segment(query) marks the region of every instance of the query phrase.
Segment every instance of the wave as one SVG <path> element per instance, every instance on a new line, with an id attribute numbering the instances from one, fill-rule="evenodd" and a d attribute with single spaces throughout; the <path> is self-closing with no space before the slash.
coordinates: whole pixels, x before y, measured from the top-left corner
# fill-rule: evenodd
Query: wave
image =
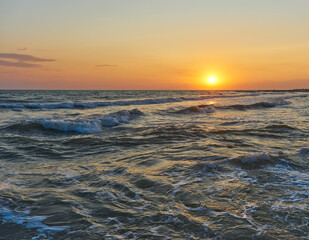
<path id="1" fill-rule="evenodd" d="M 296 162 L 293 158 L 297 156 L 297 155 L 301 155 L 303 154 L 302 150 L 307 148 L 301 148 L 299 151 L 289 154 L 279 151 L 281 152 L 273 153 L 256 153 L 238 156 L 233 158 L 229 158 L 224 161 L 240 166 L 244 168 L 253 168 L 260 167 L 264 165 L 275 165 L 279 164 L 283 166 L 287 167 L 290 169 L 304 169 L 304 165 L 300 164 L 300 162 Z"/>
<path id="2" fill-rule="evenodd" d="M 278 106 L 287 105 L 291 104 L 291 102 L 282 100 L 283 99 L 279 99 L 272 102 L 260 102 L 252 104 L 240 104 L 224 106 L 219 106 L 215 108 L 220 109 L 227 109 L 244 110 L 251 110 L 267 108 L 272 108 Z"/>
<path id="3" fill-rule="evenodd" d="M 182 110 L 177 111 L 176 113 L 186 114 L 193 113 L 211 113 L 215 112 L 214 107 L 213 109 L 212 105 L 201 105 L 199 106 L 193 106 L 186 108 Z"/>
<path id="4" fill-rule="evenodd" d="M 111 127 L 116 126 L 123 123 L 129 123 L 131 119 L 135 117 L 144 114 L 138 109 L 131 110 L 124 110 L 113 113 L 106 115 L 98 116 L 94 117 L 90 116 L 86 118 L 64 119 L 51 119 L 47 118 L 39 119 L 32 119 L 24 121 L 22 124 L 15 124 L 9 128 L 21 128 L 26 126 L 28 130 L 29 127 L 35 128 L 42 127 L 45 129 L 49 129 L 56 130 L 64 132 L 71 132 L 84 133 L 89 134 L 102 132 L 104 127 Z"/>
<path id="5" fill-rule="evenodd" d="M 192 106 L 175 112 L 174 113 L 188 114 L 191 113 L 213 113 L 216 109 L 221 110 L 239 110 L 243 111 L 248 110 L 253 110 L 267 108 L 272 108 L 278 106 L 287 105 L 291 104 L 291 102 L 283 100 L 284 99 L 277 99 L 277 100 L 270 102 L 260 102 L 252 104 L 239 104 L 223 106 L 217 106 L 213 104 L 205 105 Z"/>
<path id="6" fill-rule="evenodd" d="M 273 138 L 282 137 L 282 134 L 290 134 L 295 133 L 302 134 L 302 131 L 298 128 L 283 124 L 273 124 L 262 126 L 258 128 L 251 128 L 229 129 L 222 128 L 214 129 L 208 129 L 198 124 L 188 124 L 190 125 L 182 124 L 166 124 L 161 126 L 145 128 L 139 134 L 145 137 L 149 137 L 151 136 L 156 137 L 160 137 L 160 140 L 175 139 L 201 138 L 210 137 L 214 135 L 225 135 L 223 134 L 232 135 L 239 135 L 254 136 L 269 137 Z"/>
<path id="7" fill-rule="evenodd" d="M 242 165 L 252 165 L 269 163 L 275 160 L 276 158 L 273 156 L 267 153 L 261 153 L 257 154 L 253 154 L 245 155 L 229 159 L 230 162 Z"/>
<path id="8" fill-rule="evenodd" d="M 213 171 L 216 169 L 218 170 L 219 165 L 230 163 L 234 165 L 239 166 L 243 168 L 257 168 L 266 165 L 274 165 L 279 164 L 295 168 L 299 168 L 303 167 L 299 165 L 289 158 L 290 157 L 281 152 L 275 153 L 267 153 L 263 152 L 261 153 L 255 153 L 243 155 L 240 155 L 235 157 L 231 157 L 223 159 L 211 159 L 208 161 L 203 163 L 199 163 L 193 166 L 193 168 L 197 167 L 198 170 L 209 171 Z"/>
<path id="9" fill-rule="evenodd" d="M 114 101 L 92 102 L 83 102 L 61 103 L 56 103 L 48 104 L 50 103 L 34 104 L 30 104 L 14 103 L 16 104 L 4 103 L 0 104 L 0 108 L 19 108 L 40 109 L 63 109 L 61 108 L 73 109 L 77 108 L 78 109 L 85 109 L 101 107 L 110 106 L 120 106 L 139 105 L 143 105 L 158 104 L 174 102 L 190 101 L 194 101 L 201 100 L 209 98 L 213 98 L 213 96 L 200 96 L 202 97 L 192 98 L 171 98 L 149 99 L 136 100 L 118 101 Z"/>
<path id="10" fill-rule="evenodd" d="M 192 124 L 193 125 L 172 124 L 168 124 L 170 125 L 166 125 L 158 126 L 153 128 L 149 128 L 139 133 L 143 136 L 146 137 L 158 137 L 160 141 L 167 141 L 184 139 L 193 138 L 202 138 L 207 136 L 207 130 L 198 125 Z"/>
<path id="11" fill-rule="evenodd" d="M 272 124 L 259 128 L 255 128 L 235 129 L 220 129 L 212 130 L 211 133 L 216 134 L 255 134 L 260 133 L 265 136 L 267 136 L 266 133 L 287 133 L 291 132 L 296 131 L 300 132 L 301 130 L 295 127 L 292 127 L 288 125 L 282 124 Z"/>
<path id="12" fill-rule="evenodd" d="M 198 101 L 207 99 L 220 98 L 228 98 L 250 96 L 252 95 L 222 95 L 204 95 L 196 97 L 182 97 L 160 98 L 155 98 L 136 100 L 125 100 L 113 101 L 91 102 L 74 102 L 52 103 L 12 103 L 4 102 L 0 103 L 0 108 L 13 108 L 13 109 L 17 108 L 40 109 L 85 109 L 110 106 L 119 106 L 142 105 L 146 105 L 159 104 L 179 102 L 190 101 Z"/>
<path id="13" fill-rule="evenodd" d="M 35 229 L 39 232 L 57 232 L 65 230 L 69 228 L 69 226 L 48 226 L 42 223 L 46 218 L 47 220 L 47 216 L 32 216 L 30 215 L 28 210 L 20 211 L 13 211 L 6 207 L 2 206 L 0 208 L 0 214 L 1 218 L 5 221 L 11 221 L 15 223 L 20 225 L 24 225 L 28 228 L 30 229 L 34 228 Z"/>
<path id="14" fill-rule="evenodd" d="M 306 156 L 308 156 L 309 158 L 309 147 L 304 147 L 302 148 L 297 152 L 301 155 Z"/>

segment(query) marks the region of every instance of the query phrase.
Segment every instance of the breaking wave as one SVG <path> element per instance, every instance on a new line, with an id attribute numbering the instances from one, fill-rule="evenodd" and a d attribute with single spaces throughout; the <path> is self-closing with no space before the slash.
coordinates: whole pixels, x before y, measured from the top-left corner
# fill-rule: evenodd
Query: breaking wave
<path id="1" fill-rule="evenodd" d="M 36 128 L 37 127 L 42 127 L 45 129 L 49 129 L 56 130 L 64 132 L 69 132 L 86 133 L 88 134 L 102 132 L 104 127 L 112 127 L 121 124 L 130 122 L 130 120 L 136 116 L 143 115 L 143 113 L 138 109 L 134 109 L 132 110 L 124 110 L 106 115 L 92 117 L 88 117 L 71 119 L 51 119 L 47 118 L 41 119 L 33 119 L 27 120 L 20 124 L 16 124 L 10 127 L 20 128 L 21 126 L 32 127 Z"/>
<path id="2" fill-rule="evenodd" d="M 24 225 L 29 229 L 33 229 L 31 228 L 37 229 L 38 232 L 56 232 L 65 230 L 69 228 L 68 226 L 48 226 L 42 223 L 46 218 L 47 220 L 47 216 L 30 216 L 29 214 L 29 210 L 19 211 L 13 211 L 6 207 L 2 206 L 0 208 L 0 214 L 1 218 L 5 221 L 9 221 L 13 222 L 17 224 Z"/>

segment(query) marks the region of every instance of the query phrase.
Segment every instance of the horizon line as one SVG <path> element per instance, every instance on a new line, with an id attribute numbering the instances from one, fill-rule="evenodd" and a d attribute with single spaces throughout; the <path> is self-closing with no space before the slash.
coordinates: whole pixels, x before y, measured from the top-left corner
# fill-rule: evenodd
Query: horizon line
<path id="1" fill-rule="evenodd" d="M 14 89 L 0 88 L 0 91 L 49 91 L 309 91 L 309 88 L 286 89 Z"/>

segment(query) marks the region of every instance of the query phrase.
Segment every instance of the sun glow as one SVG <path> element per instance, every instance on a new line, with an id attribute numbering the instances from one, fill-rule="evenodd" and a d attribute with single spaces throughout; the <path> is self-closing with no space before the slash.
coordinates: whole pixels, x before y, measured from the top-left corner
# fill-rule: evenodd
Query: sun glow
<path id="1" fill-rule="evenodd" d="M 217 83 L 217 78 L 215 76 L 211 76 L 207 78 L 207 82 L 209 85 L 213 85 Z"/>
<path id="2" fill-rule="evenodd" d="M 199 88 L 203 89 L 216 90 L 222 89 L 225 85 L 226 81 L 225 80 L 225 73 L 222 71 L 208 71 L 208 73 L 204 71 L 199 75 L 197 79 L 199 87 Z"/>

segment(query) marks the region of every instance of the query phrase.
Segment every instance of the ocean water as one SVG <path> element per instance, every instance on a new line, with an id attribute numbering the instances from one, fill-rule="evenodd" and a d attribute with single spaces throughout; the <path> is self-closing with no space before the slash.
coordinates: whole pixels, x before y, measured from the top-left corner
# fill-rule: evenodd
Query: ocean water
<path id="1" fill-rule="evenodd" d="M 309 239 L 309 92 L 293 91 L 272 92 L 254 91 L 0 91 L 0 239 L 245 239 Z"/>

